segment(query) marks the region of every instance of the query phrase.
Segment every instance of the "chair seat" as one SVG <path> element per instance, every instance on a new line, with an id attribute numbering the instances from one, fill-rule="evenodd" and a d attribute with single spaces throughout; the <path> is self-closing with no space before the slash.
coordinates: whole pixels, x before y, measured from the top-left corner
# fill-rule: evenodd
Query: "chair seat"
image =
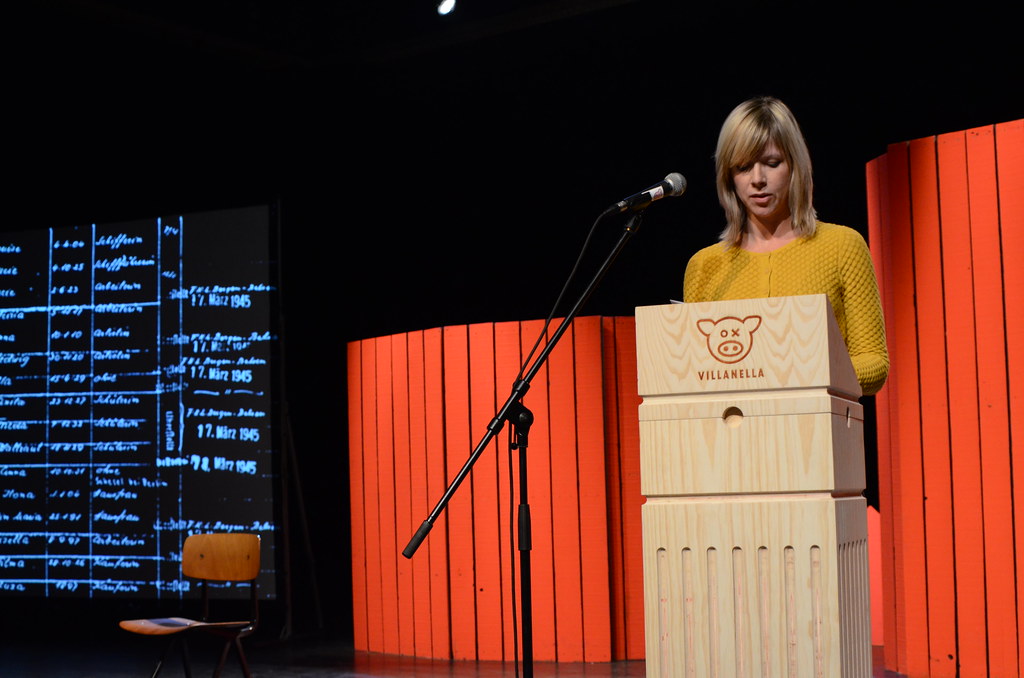
<path id="1" fill-rule="evenodd" d="M 213 627 L 227 629 L 235 629 L 244 628 L 252 623 L 248 621 L 203 622 L 183 617 L 168 617 L 166 618 L 158 618 L 123 620 L 118 623 L 121 628 L 134 633 L 145 635 L 168 635 L 200 627 L 208 628 Z"/>

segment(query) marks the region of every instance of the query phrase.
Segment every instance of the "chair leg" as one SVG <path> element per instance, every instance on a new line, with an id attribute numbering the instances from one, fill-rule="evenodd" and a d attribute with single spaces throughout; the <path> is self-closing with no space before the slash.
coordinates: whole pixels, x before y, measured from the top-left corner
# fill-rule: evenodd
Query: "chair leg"
<path id="1" fill-rule="evenodd" d="M 226 662 L 227 656 L 233 645 L 235 649 L 245 678 L 252 678 L 250 670 L 242 647 L 240 638 L 236 637 L 232 640 L 226 641 L 223 647 L 218 664 L 213 674 L 213 678 L 219 678 L 222 670 Z"/>
<path id="2" fill-rule="evenodd" d="M 227 655 L 231 646 L 230 640 L 227 640 L 223 645 L 219 660 L 213 674 L 213 678 L 219 678 L 221 672 L 225 663 Z"/>
<path id="3" fill-rule="evenodd" d="M 178 645 L 183 663 L 183 667 L 186 678 L 191 678 L 190 661 L 187 644 L 186 640 L 183 637 L 173 636 L 167 644 L 150 678 L 157 678 L 161 671 L 165 661 L 171 654 L 176 645 Z"/>
<path id="4" fill-rule="evenodd" d="M 241 639 L 236 637 L 234 640 L 234 644 L 238 655 L 239 662 L 242 668 L 244 676 L 247 678 L 252 678 L 245 654 L 242 647 Z"/>
<path id="5" fill-rule="evenodd" d="M 192 678 L 189 652 L 186 638 L 182 637 L 181 640 L 181 652 L 183 664 L 183 668 L 186 678 Z"/>
<path id="6" fill-rule="evenodd" d="M 178 639 L 173 637 L 172 637 L 165 646 L 163 651 L 151 675 L 151 678 L 157 678 L 162 668 L 163 663 L 168 655 L 174 647 Z"/>

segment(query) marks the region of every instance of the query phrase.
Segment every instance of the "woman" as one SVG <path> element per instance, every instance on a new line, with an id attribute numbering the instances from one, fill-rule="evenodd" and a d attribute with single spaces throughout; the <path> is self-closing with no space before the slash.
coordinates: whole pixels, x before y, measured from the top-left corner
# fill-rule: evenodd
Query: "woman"
<path id="1" fill-rule="evenodd" d="M 743 102 L 732 111 L 723 124 L 716 149 L 717 191 L 728 222 L 717 244 L 702 249 L 691 258 L 685 272 L 684 301 L 694 302 L 826 293 L 845 342 L 864 395 L 874 395 L 886 381 L 889 365 L 881 304 L 869 250 L 861 234 L 847 227 L 818 221 L 812 200 L 811 162 L 806 143 L 792 113 L 780 100 L 763 96 Z"/>

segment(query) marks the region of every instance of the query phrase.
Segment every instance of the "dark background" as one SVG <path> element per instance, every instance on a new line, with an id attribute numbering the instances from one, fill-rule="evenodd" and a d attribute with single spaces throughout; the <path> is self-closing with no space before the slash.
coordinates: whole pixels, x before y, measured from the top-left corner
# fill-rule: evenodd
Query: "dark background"
<path id="1" fill-rule="evenodd" d="M 586 315 L 632 315 L 634 307 L 680 297 L 684 263 L 696 248 L 714 241 L 723 223 L 713 185 L 713 150 L 719 126 L 730 109 L 749 96 L 771 93 L 789 104 L 802 124 L 815 164 L 816 205 L 821 218 L 866 231 L 864 166 L 894 143 L 1024 116 L 1020 37 L 1004 6 L 977 2 L 953 12 L 936 4 L 755 2 L 696 3 L 662 0 L 462 0 L 453 17 L 439 17 L 428 0 L 366 3 L 294 1 L 152 2 L 55 0 L 14 5 L 5 22 L 5 230 L 97 223 L 271 202 L 280 205 L 284 362 L 295 465 L 303 494 L 290 494 L 294 632 L 318 632 L 351 633 L 344 348 L 352 340 L 451 324 L 542 318 L 548 314 L 596 217 L 609 205 L 678 171 L 689 180 L 686 195 L 654 205 L 582 313 Z M 620 235 L 624 219 L 600 223 L 580 275 L 587 281 Z M 115 609 L 113 620 L 136 610 Z"/>

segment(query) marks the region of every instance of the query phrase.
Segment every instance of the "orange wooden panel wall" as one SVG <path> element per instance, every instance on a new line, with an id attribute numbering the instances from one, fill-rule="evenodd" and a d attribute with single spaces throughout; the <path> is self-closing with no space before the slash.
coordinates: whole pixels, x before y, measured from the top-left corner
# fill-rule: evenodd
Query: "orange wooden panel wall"
<path id="1" fill-rule="evenodd" d="M 889 381 L 877 398 L 881 506 L 885 666 L 908 676 L 1020 676 L 1024 634 L 1024 426 L 1024 401 L 1019 377 L 1024 353 L 1024 278 L 1020 264 L 1024 250 L 1024 119 L 895 144 L 867 167 L 870 242 L 883 298 L 892 366 Z"/>
<path id="2" fill-rule="evenodd" d="M 363 393 L 362 389 L 363 381 L 361 354 L 365 341 L 348 344 L 346 357 L 348 417 L 348 442 L 349 454 L 351 545 L 353 565 L 352 571 L 353 587 L 353 624 L 354 646 L 366 648 L 369 644 L 367 556 L 365 534 L 367 518 L 365 507 L 363 452 L 363 422 L 362 411 Z"/>
<path id="3" fill-rule="evenodd" d="M 511 427 L 506 426 L 474 463 L 411 561 L 400 553 L 448 489 L 508 397 L 522 361 L 544 326 L 538 321 L 448 327 L 351 342 L 348 347 L 349 442 L 352 503 L 353 610 L 356 650 L 437 658 L 512 660 L 521 620 L 515 515 L 520 496 L 518 454 L 509 450 Z M 539 661 L 596 662 L 643 657 L 642 565 L 641 560 L 635 338 L 633 318 L 577 318 L 534 378 L 523 402 L 536 416 L 529 437 L 527 477 L 532 526 L 531 566 L 534 659 Z"/>
<path id="4" fill-rule="evenodd" d="M 608 490 L 612 585 L 611 598 L 613 621 L 612 656 L 616 659 L 641 659 L 645 657 L 643 572 L 642 567 L 642 522 L 639 507 L 645 502 L 641 490 L 639 460 L 639 427 L 638 408 L 641 400 L 637 392 L 637 376 L 635 319 L 617 317 L 603 319 L 605 374 L 609 376 L 604 381 L 605 400 L 607 484 Z"/>

